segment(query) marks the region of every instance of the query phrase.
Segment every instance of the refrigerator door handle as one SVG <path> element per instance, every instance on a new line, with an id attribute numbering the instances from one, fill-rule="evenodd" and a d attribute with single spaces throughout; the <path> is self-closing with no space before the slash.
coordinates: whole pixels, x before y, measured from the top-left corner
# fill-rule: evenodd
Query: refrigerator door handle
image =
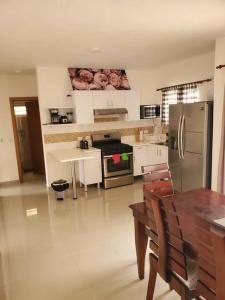
<path id="1" fill-rule="evenodd" d="M 181 158 L 184 159 L 184 129 L 185 117 L 183 114 L 181 124 L 181 133 L 180 137 L 181 153 Z"/>
<path id="2" fill-rule="evenodd" d="M 181 155 L 180 138 L 181 128 L 182 115 L 181 114 L 179 118 L 178 129 L 178 150 L 179 158 L 181 159 L 182 158 Z"/>

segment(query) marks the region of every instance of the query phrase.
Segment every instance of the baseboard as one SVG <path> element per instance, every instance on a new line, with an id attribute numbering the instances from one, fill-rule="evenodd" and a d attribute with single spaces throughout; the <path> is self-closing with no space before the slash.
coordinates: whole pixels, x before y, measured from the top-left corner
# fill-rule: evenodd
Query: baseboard
<path id="1" fill-rule="evenodd" d="M 8 186 L 16 183 L 20 183 L 19 180 L 10 180 L 12 181 L 8 181 L 0 182 L 0 187 L 3 186 Z"/>

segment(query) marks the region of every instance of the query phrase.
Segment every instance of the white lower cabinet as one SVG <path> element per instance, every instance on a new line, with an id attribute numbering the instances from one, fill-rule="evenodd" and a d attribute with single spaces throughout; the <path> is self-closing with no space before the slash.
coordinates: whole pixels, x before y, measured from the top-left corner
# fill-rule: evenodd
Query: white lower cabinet
<path id="1" fill-rule="evenodd" d="M 156 144 L 152 144 L 148 145 L 143 145 L 133 146 L 133 151 L 134 171 L 134 176 L 137 176 L 142 174 L 141 166 L 142 167 L 143 166 L 156 164 L 163 163 L 168 163 L 168 147 L 164 146 L 154 145 Z"/>
<path id="2" fill-rule="evenodd" d="M 158 163 L 168 163 L 168 147 L 166 146 L 158 146 L 157 144 L 157 151 Z"/>
<path id="3" fill-rule="evenodd" d="M 92 184 L 98 184 L 98 187 L 102 181 L 102 177 L 101 158 L 101 151 L 99 150 L 98 150 L 89 151 L 89 153 L 95 157 L 94 159 L 90 159 L 81 161 L 79 161 L 79 177 L 80 183 L 84 185 L 85 186 L 85 190 L 87 189 L 87 185 Z"/>

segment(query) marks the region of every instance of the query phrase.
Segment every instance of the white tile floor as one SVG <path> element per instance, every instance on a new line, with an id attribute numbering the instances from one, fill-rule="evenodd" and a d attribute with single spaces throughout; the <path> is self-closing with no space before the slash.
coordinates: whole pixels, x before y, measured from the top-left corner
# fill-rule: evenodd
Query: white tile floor
<path id="1" fill-rule="evenodd" d="M 148 271 L 148 257 L 146 261 L 146 280 L 138 281 L 134 242 L 133 221 L 132 214 L 128 205 L 142 200 L 142 189 L 141 180 L 133 185 L 112 189 L 107 191 L 90 188 L 86 194 L 80 189 L 78 201 L 71 200 L 71 193 L 68 192 L 66 201 L 55 201 L 53 193 L 47 193 L 44 183 L 39 179 L 20 185 L 16 184 L 5 187 L 0 187 L 0 245 L 1 254 L 0 261 L 0 300 L 109 300 L 113 299 L 118 300 L 144 300 L 146 295 Z M 158 276 L 154 299 L 170 300 L 181 299 L 173 292 L 169 291 L 168 287 Z"/>

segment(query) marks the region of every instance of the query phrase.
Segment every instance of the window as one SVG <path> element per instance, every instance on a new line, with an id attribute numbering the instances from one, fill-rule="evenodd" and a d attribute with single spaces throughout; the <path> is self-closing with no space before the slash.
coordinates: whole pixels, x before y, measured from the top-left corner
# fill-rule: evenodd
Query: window
<path id="1" fill-rule="evenodd" d="M 198 92 L 197 85 L 195 84 L 186 84 L 188 85 L 183 85 L 170 88 L 169 88 L 162 90 L 162 123 L 166 125 L 168 125 L 169 121 L 169 105 L 171 104 L 184 103 L 192 103 L 198 101 Z"/>
<path id="2" fill-rule="evenodd" d="M 18 116 L 25 116 L 27 114 L 26 107 L 27 106 L 16 106 L 14 107 L 15 115 Z"/>

